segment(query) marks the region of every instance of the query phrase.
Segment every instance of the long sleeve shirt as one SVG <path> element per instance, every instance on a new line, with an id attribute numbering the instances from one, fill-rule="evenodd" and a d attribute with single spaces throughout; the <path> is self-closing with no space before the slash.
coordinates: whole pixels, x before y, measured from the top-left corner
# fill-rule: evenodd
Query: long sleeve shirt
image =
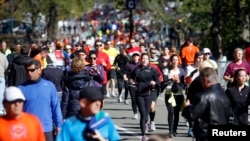
<path id="1" fill-rule="evenodd" d="M 88 139 L 84 138 L 83 133 L 88 127 L 88 122 L 89 121 L 80 119 L 76 116 L 71 116 L 73 117 L 68 118 L 64 123 L 61 131 L 58 136 L 57 135 L 56 141 L 88 141 L 86 140 Z M 106 114 L 104 115 L 108 116 L 108 120 L 106 124 L 101 127 L 97 129 L 100 134 L 105 140 L 114 141 L 121 141 L 120 136 L 111 118 Z M 97 113 L 96 118 L 98 115 Z"/>
<path id="2" fill-rule="evenodd" d="M 0 77 L 4 77 L 5 70 L 7 69 L 8 65 L 9 64 L 7 59 L 5 55 L 1 53 L 0 54 Z"/>
<path id="3" fill-rule="evenodd" d="M 59 128 L 62 126 L 62 120 L 63 122 L 62 114 L 59 102 L 58 100 L 57 91 L 53 83 L 42 78 L 41 79 L 35 82 L 28 81 L 20 85 L 19 86 L 19 87 L 23 93 L 26 99 L 26 100 L 24 104 L 24 109 L 23 109 L 25 112 L 33 114 L 37 116 L 41 122 L 43 127 L 43 131 L 46 132 L 50 132 L 54 129 L 53 128 L 54 125 Z"/>
<path id="4" fill-rule="evenodd" d="M 132 78 L 135 82 L 137 87 L 137 94 L 140 95 L 149 95 L 151 90 L 153 90 L 160 85 L 159 79 L 158 78 L 159 74 L 158 73 L 153 67 L 149 66 L 140 66 L 134 70 L 131 75 L 131 80 Z M 151 83 L 151 81 L 155 81 L 155 85 L 153 86 L 149 83 Z"/>
<path id="5" fill-rule="evenodd" d="M 239 124 L 243 124 L 247 125 L 248 123 L 248 106 L 247 99 L 249 95 L 250 89 L 248 86 L 245 86 L 240 92 L 237 87 L 234 86 L 229 88 L 226 91 L 227 96 L 228 96 L 230 101 L 232 105 L 232 109 L 234 113 L 234 114 L 237 119 L 236 119 Z"/>

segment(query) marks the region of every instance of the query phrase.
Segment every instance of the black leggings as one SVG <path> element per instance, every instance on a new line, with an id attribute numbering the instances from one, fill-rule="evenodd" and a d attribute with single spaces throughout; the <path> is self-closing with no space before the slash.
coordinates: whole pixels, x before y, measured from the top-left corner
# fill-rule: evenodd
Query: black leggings
<path id="1" fill-rule="evenodd" d="M 132 109 L 134 114 L 138 113 L 137 112 L 137 108 L 136 95 L 136 88 L 131 86 L 128 86 L 129 94 L 130 92 L 131 101 Z"/>
<path id="2" fill-rule="evenodd" d="M 105 96 L 107 93 L 106 87 L 107 83 L 103 84 L 102 85 L 102 91 Z"/>
<path id="3" fill-rule="evenodd" d="M 140 125 L 142 136 L 146 135 L 145 134 L 146 124 L 148 120 L 148 117 L 152 101 L 155 96 L 154 96 L 156 93 L 151 92 L 151 94 L 146 96 L 138 96 L 137 94 L 136 99 L 136 100 L 138 107 L 138 108 L 140 115 Z"/>
<path id="4" fill-rule="evenodd" d="M 166 94 L 165 97 L 165 102 L 168 112 L 168 116 L 169 132 L 171 133 L 176 132 L 179 121 L 179 114 L 184 101 L 184 96 L 182 95 L 174 95 L 175 101 L 176 101 L 176 105 L 177 106 L 173 107 L 172 106 L 168 101 L 168 100 L 170 96 L 170 94 Z"/>
<path id="5" fill-rule="evenodd" d="M 124 88 L 125 90 L 125 94 L 124 92 L 125 96 L 125 100 L 129 99 L 128 98 L 128 84 L 126 80 L 125 82 L 123 78 L 117 78 L 117 82 L 118 92 L 119 96 L 121 96 L 122 89 Z"/>

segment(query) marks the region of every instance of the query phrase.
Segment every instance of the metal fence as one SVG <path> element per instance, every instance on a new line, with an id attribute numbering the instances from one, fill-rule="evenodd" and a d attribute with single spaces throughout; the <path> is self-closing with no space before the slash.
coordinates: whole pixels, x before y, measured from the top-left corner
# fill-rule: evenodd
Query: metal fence
<path id="1" fill-rule="evenodd" d="M 218 66 L 218 73 L 219 77 L 218 75 L 219 81 L 220 83 L 223 88 L 226 88 L 226 82 L 223 78 L 224 73 L 228 65 L 231 61 L 218 61 L 216 62 Z"/>

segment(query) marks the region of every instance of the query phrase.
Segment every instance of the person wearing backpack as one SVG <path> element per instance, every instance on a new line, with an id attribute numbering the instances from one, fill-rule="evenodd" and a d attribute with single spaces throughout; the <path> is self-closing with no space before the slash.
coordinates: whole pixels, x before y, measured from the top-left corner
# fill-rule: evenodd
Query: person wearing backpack
<path id="1" fill-rule="evenodd" d="M 83 68 L 85 67 L 84 62 L 81 58 L 76 58 L 74 59 L 73 59 L 70 71 L 67 77 L 65 78 L 64 79 L 64 84 L 63 91 L 62 95 L 61 106 L 63 117 L 63 119 L 65 119 L 75 114 L 79 111 L 80 108 L 79 101 L 78 102 L 80 92 L 87 84 L 90 80 L 91 78 L 87 71 Z"/>

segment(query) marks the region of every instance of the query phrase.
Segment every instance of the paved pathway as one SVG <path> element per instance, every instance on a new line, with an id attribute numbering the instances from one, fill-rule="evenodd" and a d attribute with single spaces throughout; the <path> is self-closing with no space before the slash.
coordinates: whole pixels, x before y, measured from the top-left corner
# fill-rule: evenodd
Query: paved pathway
<path id="1" fill-rule="evenodd" d="M 137 141 L 141 139 L 139 124 L 139 119 L 134 121 L 133 116 L 131 104 L 127 105 L 123 103 L 118 103 L 116 98 L 108 98 L 110 99 L 105 99 L 104 110 L 109 113 L 112 117 L 118 129 L 123 141 Z M 162 134 L 168 134 L 167 111 L 164 101 L 164 95 L 160 95 L 157 102 L 157 108 L 155 120 L 157 130 L 153 132 L 149 132 L 148 135 L 159 133 Z M 188 128 L 185 124 L 185 120 L 181 116 L 180 119 L 179 126 L 177 132 L 179 133 L 178 136 L 173 138 L 174 141 L 192 141 L 192 138 L 187 136 L 187 132 Z"/>

